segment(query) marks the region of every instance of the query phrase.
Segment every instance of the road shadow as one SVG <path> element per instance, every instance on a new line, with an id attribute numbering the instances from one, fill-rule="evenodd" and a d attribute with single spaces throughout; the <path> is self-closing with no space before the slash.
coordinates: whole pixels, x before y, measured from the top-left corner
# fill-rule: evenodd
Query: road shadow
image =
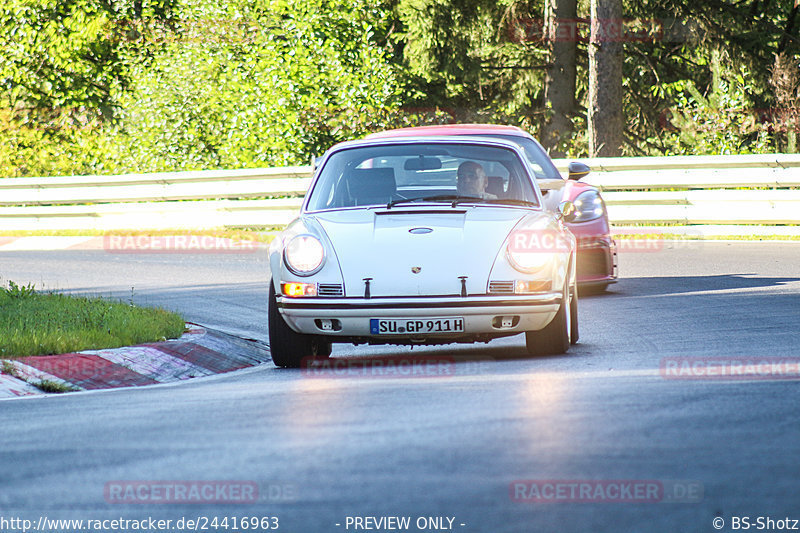
<path id="1" fill-rule="evenodd" d="M 753 273 L 712 275 L 702 276 L 663 276 L 632 278 L 623 278 L 602 293 L 589 294 L 580 294 L 582 299 L 608 298 L 630 296 L 648 296 L 737 289 L 754 289 L 776 287 L 800 281 L 799 277 L 758 277 Z"/>
<path id="2" fill-rule="evenodd" d="M 329 358 L 306 359 L 302 363 L 300 369 L 281 369 L 301 373 L 306 376 L 319 377 L 443 377 L 461 375 L 473 375 L 495 372 L 497 363 L 520 361 L 542 362 L 557 360 L 561 358 L 586 356 L 580 345 L 573 346 L 567 354 L 548 356 L 530 356 L 525 347 L 523 336 L 515 336 L 516 344 L 468 344 L 420 345 L 413 348 L 393 345 L 389 348 L 384 345 L 362 346 L 358 348 L 364 353 L 354 354 L 334 354 Z M 386 349 L 393 349 L 393 353 L 386 353 Z"/>

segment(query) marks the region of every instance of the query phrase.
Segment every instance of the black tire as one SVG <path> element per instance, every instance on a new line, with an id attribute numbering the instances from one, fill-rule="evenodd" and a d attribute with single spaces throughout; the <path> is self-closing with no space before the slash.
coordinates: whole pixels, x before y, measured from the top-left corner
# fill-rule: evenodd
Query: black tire
<path id="1" fill-rule="evenodd" d="M 570 311 L 570 323 L 571 327 L 570 336 L 570 344 L 574 345 L 578 343 L 579 337 L 578 308 L 578 290 L 576 285 L 571 288 Z"/>
<path id="2" fill-rule="evenodd" d="M 585 285 L 579 288 L 581 294 L 588 296 L 593 295 L 601 295 L 607 292 L 610 283 L 603 283 L 605 284 Z"/>
<path id="3" fill-rule="evenodd" d="M 568 275 L 562 295 L 562 301 L 557 313 L 551 322 L 541 330 L 525 332 L 526 340 L 526 347 L 530 355 L 536 356 L 551 355 L 558 355 L 566 353 L 571 343 L 572 331 L 577 332 L 577 325 L 573 329 L 572 317 L 577 315 L 577 298 L 572 297 L 574 291 Z"/>
<path id="4" fill-rule="evenodd" d="M 274 364 L 280 367 L 300 367 L 305 361 L 309 362 L 314 358 L 327 358 L 331 353 L 331 343 L 322 340 L 314 336 L 297 333 L 288 326 L 280 314 L 278 309 L 274 285 L 270 283 L 268 311 L 268 326 L 270 350 Z"/>

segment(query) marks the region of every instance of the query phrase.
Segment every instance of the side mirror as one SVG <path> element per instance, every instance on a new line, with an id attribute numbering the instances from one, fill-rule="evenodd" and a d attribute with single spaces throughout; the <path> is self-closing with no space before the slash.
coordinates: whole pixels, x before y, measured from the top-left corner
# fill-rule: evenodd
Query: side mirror
<path id="1" fill-rule="evenodd" d="M 587 165 L 583 163 L 572 161 L 568 166 L 568 179 L 577 181 L 581 179 L 591 172 L 591 168 Z"/>
<path id="2" fill-rule="evenodd" d="M 562 201 L 558 206 L 558 218 L 559 218 L 566 222 L 570 222 L 574 221 L 576 214 L 576 209 L 574 203 L 570 201 Z"/>

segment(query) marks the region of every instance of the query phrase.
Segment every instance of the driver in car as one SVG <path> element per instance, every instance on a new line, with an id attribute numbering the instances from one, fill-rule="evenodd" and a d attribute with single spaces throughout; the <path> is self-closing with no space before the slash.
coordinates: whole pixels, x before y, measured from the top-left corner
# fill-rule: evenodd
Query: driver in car
<path id="1" fill-rule="evenodd" d="M 477 197 L 483 199 L 497 199 L 496 195 L 486 192 L 486 188 L 488 184 L 488 179 L 483 168 L 479 163 L 472 161 L 467 161 L 460 164 L 457 171 L 457 188 L 459 195 Z"/>

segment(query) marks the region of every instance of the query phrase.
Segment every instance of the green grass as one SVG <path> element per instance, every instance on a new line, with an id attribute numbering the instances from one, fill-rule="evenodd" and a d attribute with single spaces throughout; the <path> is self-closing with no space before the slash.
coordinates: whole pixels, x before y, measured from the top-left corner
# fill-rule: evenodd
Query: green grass
<path id="1" fill-rule="evenodd" d="M 163 340 L 179 337 L 185 329 L 184 319 L 177 314 L 158 308 L 145 308 L 99 298 L 78 297 L 49 292 L 38 292 L 31 286 L 21 287 L 10 281 L 7 288 L 0 288 L 0 358 L 58 354 L 94 349 L 113 348 Z"/>
<path id="2" fill-rule="evenodd" d="M 15 368 L 12 364 L 5 360 L 4 360 L 0 366 L 0 373 L 1 373 L 15 377 L 19 377 L 19 376 Z"/>
<path id="3" fill-rule="evenodd" d="M 33 384 L 35 386 L 41 390 L 46 393 L 62 393 L 75 391 L 76 389 L 71 386 L 49 380 L 42 380 Z"/>

